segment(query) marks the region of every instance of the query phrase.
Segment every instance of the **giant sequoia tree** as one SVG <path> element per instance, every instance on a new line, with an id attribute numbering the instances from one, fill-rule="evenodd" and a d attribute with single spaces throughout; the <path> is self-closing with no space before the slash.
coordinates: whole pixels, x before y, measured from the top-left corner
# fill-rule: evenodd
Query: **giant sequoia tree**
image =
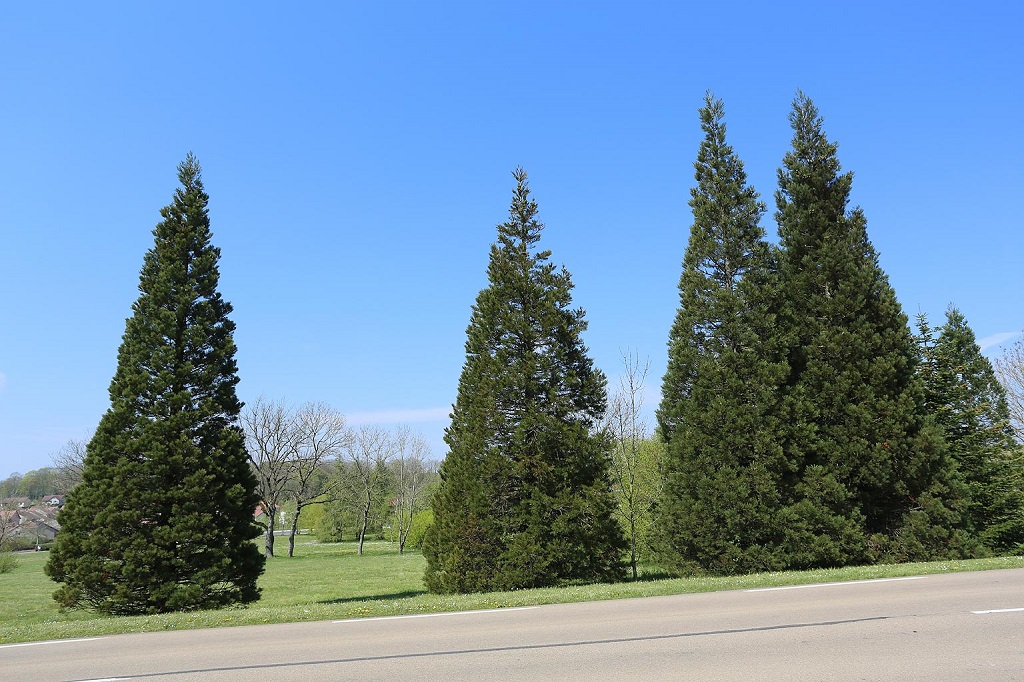
<path id="1" fill-rule="evenodd" d="M 951 306 L 946 313 L 946 321 L 936 338 L 924 315 L 918 317 L 920 351 L 922 358 L 920 373 L 925 379 L 926 406 L 942 429 L 951 454 L 965 482 L 967 520 L 969 529 L 989 550 L 999 553 L 1020 551 L 1024 544 L 1024 491 L 1020 487 L 1022 464 L 1013 436 L 1005 390 L 997 380 L 991 363 L 981 352 L 973 332 L 961 311 Z"/>
<path id="2" fill-rule="evenodd" d="M 915 373 L 916 349 L 904 314 L 867 236 L 865 216 L 859 208 L 848 210 L 852 173 L 841 173 L 835 145 L 826 138 L 817 109 L 808 97 L 798 94 L 790 118 L 794 132 L 792 149 L 785 155 L 776 196 L 782 252 L 781 265 L 787 325 L 795 334 L 789 358 L 791 378 L 788 388 L 788 456 L 791 472 L 792 501 L 782 518 L 788 529 L 787 551 L 794 566 L 823 566 L 881 559 L 923 559 L 960 555 L 964 550 L 956 480 L 940 434 L 924 417 L 921 383 Z"/>
<path id="3" fill-rule="evenodd" d="M 777 516 L 781 502 L 780 485 L 784 464 L 779 436 L 778 391 L 786 376 L 783 348 L 773 313 L 773 256 L 759 223 L 765 208 L 754 189 L 748 185 L 742 163 L 727 141 L 722 102 L 707 94 L 700 116 L 704 136 L 694 165 L 697 184 L 691 191 L 692 224 L 679 284 L 679 308 L 669 336 L 669 356 L 657 419 L 666 442 L 666 479 L 656 521 L 657 544 L 662 562 L 683 571 L 730 573 L 777 569 L 785 565 Z"/>
<path id="4" fill-rule="evenodd" d="M 508 221 L 498 226 L 498 242 L 491 246 L 487 286 L 477 297 L 467 334 L 466 355 L 451 423 L 444 435 L 450 450 L 441 468 L 442 483 L 433 503 L 434 522 L 425 541 L 426 585 L 434 592 L 469 592 L 547 586 L 567 579 L 604 580 L 621 576 L 623 539 L 614 515 L 615 502 L 610 490 L 608 444 L 594 429 L 606 406 L 605 378 L 594 366 L 580 337 L 586 326 L 583 309 L 571 309 L 571 282 L 568 272 L 549 263 L 550 252 L 536 249 L 543 226 L 537 219 L 537 206 L 530 196 L 525 170 L 515 171 L 516 185 Z"/>
<path id="5" fill-rule="evenodd" d="M 259 599 L 258 579 L 264 562 L 253 540 L 261 531 L 253 521 L 256 483 L 246 457 L 242 433 L 236 424 L 241 406 L 236 396 L 237 373 L 230 306 L 217 291 L 219 250 L 212 245 L 206 195 L 196 159 L 190 154 L 177 170 L 181 184 L 154 231 L 155 245 L 146 255 L 139 282 L 140 295 L 127 322 L 110 391 L 111 404 L 87 447 L 82 482 L 72 491 L 59 518 L 62 527 L 46 567 L 47 575 L 63 584 L 54 597 L 64 606 L 82 605 L 113 614 L 138 614 L 214 607 Z"/>

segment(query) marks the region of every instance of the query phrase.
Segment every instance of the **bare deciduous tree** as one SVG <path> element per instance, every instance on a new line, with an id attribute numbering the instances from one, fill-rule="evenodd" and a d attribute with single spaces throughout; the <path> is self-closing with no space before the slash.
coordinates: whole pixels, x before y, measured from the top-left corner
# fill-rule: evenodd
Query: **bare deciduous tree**
<path id="1" fill-rule="evenodd" d="M 403 427 L 394 434 L 394 459 L 392 463 L 395 491 L 394 508 L 396 531 L 400 554 L 404 553 L 404 548 L 411 528 L 413 515 L 425 507 L 425 492 L 437 473 L 438 463 L 430 459 L 430 448 L 424 438 L 417 434 L 411 434 L 407 427 Z"/>
<path id="2" fill-rule="evenodd" d="M 262 509 L 266 519 L 265 554 L 268 558 L 274 556 L 274 535 L 276 514 L 280 503 L 286 496 L 295 465 L 294 456 L 298 446 L 290 412 L 283 402 L 266 400 L 261 396 L 253 404 L 246 406 L 241 415 L 249 459 L 259 483 L 258 492 Z"/>
<path id="3" fill-rule="evenodd" d="M 363 426 L 354 432 L 353 437 L 345 449 L 346 465 L 343 480 L 353 498 L 359 501 L 358 531 L 358 554 L 362 556 L 365 535 L 374 506 L 382 502 L 382 498 L 386 493 L 387 464 L 395 454 L 395 444 L 391 434 L 383 428 L 370 426 Z"/>
<path id="4" fill-rule="evenodd" d="M 330 462 L 340 456 L 351 443 L 352 435 L 346 425 L 344 416 L 323 403 L 307 403 L 293 417 L 296 449 L 294 455 L 291 493 L 296 505 L 289 536 L 288 557 L 293 556 L 295 537 L 301 512 L 306 506 L 333 501 L 341 483 L 336 476 L 331 476 L 326 469 Z"/>
<path id="5" fill-rule="evenodd" d="M 55 492 L 59 494 L 66 494 L 81 482 L 86 452 L 87 441 L 71 439 L 55 453 L 50 456 L 56 472 L 56 484 L 58 488 Z"/>
<path id="6" fill-rule="evenodd" d="M 611 469 L 618 506 L 617 511 L 625 529 L 630 547 L 630 562 L 633 578 L 637 578 L 642 538 L 649 523 L 652 510 L 661 488 L 658 445 L 651 440 L 647 425 L 642 416 L 644 386 L 649 370 L 649 360 L 643 363 L 631 353 L 625 351 L 622 355 L 623 370 L 618 389 L 612 397 L 605 418 L 604 429 L 612 444 L 613 452 Z"/>
<path id="7" fill-rule="evenodd" d="M 14 505 L 2 502 L 0 502 L 0 551 L 5 551 L 7 542 L 14 534 L 18 527 L 18 512 Z"/>
<path id="8" fill-rule="evenodd" d="M 1002 355 L 995 360 L 994 367 L 997 377 L 1005 390 L 1009 409 L 1012 427 L 1018 442 L 1024 442 L 1024 337 L 1004 350 Z"/>

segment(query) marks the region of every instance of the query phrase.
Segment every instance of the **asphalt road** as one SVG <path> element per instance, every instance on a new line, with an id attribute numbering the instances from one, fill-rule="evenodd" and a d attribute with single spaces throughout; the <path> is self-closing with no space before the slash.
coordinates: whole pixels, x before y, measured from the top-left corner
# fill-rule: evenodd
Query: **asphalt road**
<path id="1" fill-rule="evenodd" d="M 1024 568 L 874 581 L 509 609 L 483 612 L 128 635 L 73 641 L 0 646 L 1 680 L 297 680 L 588 680 L 1024 680 Z"/>

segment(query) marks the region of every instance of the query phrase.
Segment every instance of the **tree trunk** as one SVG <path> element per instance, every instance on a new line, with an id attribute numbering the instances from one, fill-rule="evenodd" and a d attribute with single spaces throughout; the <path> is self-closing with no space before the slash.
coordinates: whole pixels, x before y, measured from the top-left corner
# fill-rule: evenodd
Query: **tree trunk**
<path id="1" fill-rule="evenodd" d="M 294 553 L 295 536 L 297 531 L 298 522 L 302 507 L 300 506 L 296 508 L 296 509 L 291 526 L 289 537 L 288 556 L 289 558 L 293 557 Z"/>
<path id="2" fill-rule="evenodd" d="M 396 515 L 397 519 L 399 552 L 400 555 L 404 553 L 404 546 L 408 535 L 408 531 L 404 524 L 404 519 L 403 502 L 398 502 Z"/>
<path id="3" fill-rule="evenodd" d="M 631 510 L 630 517 L 630 534 L 631 556 L 631 564 L 633 580 L 637 580 L 638 576 L 637 563 L 637 534 L 635 514 Z"/>
<path id="4" fill-rule="evenodd" d="M 366 529 L 368 524 L 368 519 L 370 508 L 370 502 L 368 498 L 363 510 L 361 527 L 359 534 L 358 555 L 362 556 Z"/>
<path id="5" fill-rule="evenodd" d="M 264 509 L 265 514 L 267 518 L 267 529 L 265 541 L 265 557 L 269 558 L 274 556 L 274 541 L 275 513 L 272 511 L 268 511 Z"/>

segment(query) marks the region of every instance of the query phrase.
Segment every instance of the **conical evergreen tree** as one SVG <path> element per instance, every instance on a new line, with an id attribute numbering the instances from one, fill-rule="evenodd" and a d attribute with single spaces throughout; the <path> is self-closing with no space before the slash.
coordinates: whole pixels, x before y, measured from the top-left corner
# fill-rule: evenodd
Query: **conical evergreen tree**
<path id="1" fill-rule="evenodd" d="M 957 484 L 939 431 L 925 421 L 921 383 L 915 373 L 916 350 L 908 323 L 867 236 L 865 216 L 859 208 L 847 211 L 853 174 L 841 173 L 835 145 L 826 138 L 818 112 L 811 100 L 799 92 L 790 117 L 794 133 L 792 150 L 786 154 L 780 172 L 776 214 L 783 251 L 780 263 L 787 322 L 795 341 L 789 356 L 791 377 L 788 389 L 789 428 L 787 454 L 792 472 L 792 503 L 782 518 L 790 530 L 787 543 L 794 566 L 827 566 L 883 559 L 924 559 L 961 555 L 966 536 L 955 530 L 961 522 L 956 506 Z"/>
<path id="2" fill-rule="evenodd" d="M 113 614 L 136 614 L 207 608 L 259 599 L 257 583 L 264 561 L 252 539 L 261 533 L 251 514 L 257 503 L 256 482 L 247 462 L 242 433 L 236 424 L 241 405 L 236 396 L 237 372 L 230 304 L 217 292 L 219 248 L 212 246 L 207 203 L 197 160 L 190 154 L 178 168 L 179 187 L 171 204 L 160 211 L 163 219 L 154 230 L 155 244 L 145 257 L 139 283 L 140 295 L 127 322 L 110 391 L 111 404 L 87 447 L 82 483 L 70 494 L 59 518 L 61 526 L 45 572 L 63 585 L 53 596 L 64 606 L 85 606 Z"/>
<path id="3" fill-rule="evenodd" d="M 922 356 L 921 373 L 925 383 L 926 406 L 944 432 L 951 454 L 965 482 L 966 490 L 968 527 L 987 549 L 996 553 L 1017 552 L 1024 546 L 1024 492 L 1019 488 L 1020 464 L 1012 434 L 1005 391 L 997 380 L 991 363 L 981 352 L 973 331 L 960 311 L 951 305 L 936 340 L 924 314 L 918 317 L 920 352 Z"/>
<path id="4" fill-rule="evenodd" d="M 530 195 L 525 170 L 513 173 L 517 183 L 508 221 L 498 226 L 498 242 L 491 247 L 487 287 L 478 294 L 467 333 L 466 356 L 451 424 L 444 435 L 450 450 L 441 468 L 442 483 L 433 503 L 434 521 L 425 541 L 426 585 L 434 592 L 466 592 L 538 587 L 566 580 L 607 580 L 621 576 L 624 540 L 614 516 L 615 502 L 609 485 L 609 444 L 594 429 L 606 407 L 605 376 L 594 367 L 580 336 L 586 327 L 583 309 L 571 309 L 571 281 L 568 273 L 548 262 L 551 252 L 536 250 L 543 226 L 537 219 L 537 206 Z"/>
<path id="5" fill-rule="evenodd" d="M 778 336 L 773 312 L 774 258 L 759 223 L 765 207 L 747 181 L 743 165 L 726 139 L 723 104 L 708 93 L 699 114 L 704 135 L 695 164 L 697 185 L 691 191 L 692 225 L 679 285 L 680 306 L 670 332 L 668 364 L 658 416 L 661 430 L 667 442 L 665 487 L 658 508 L 656 534 L 661 562 L 684 572 L 736 573 L 779 569 L 786 565 L 778 516 L 782 500 L 780 490 L 785 464 L 779 436 L 778 394 L 787 374 L 782 340 Z"/>

